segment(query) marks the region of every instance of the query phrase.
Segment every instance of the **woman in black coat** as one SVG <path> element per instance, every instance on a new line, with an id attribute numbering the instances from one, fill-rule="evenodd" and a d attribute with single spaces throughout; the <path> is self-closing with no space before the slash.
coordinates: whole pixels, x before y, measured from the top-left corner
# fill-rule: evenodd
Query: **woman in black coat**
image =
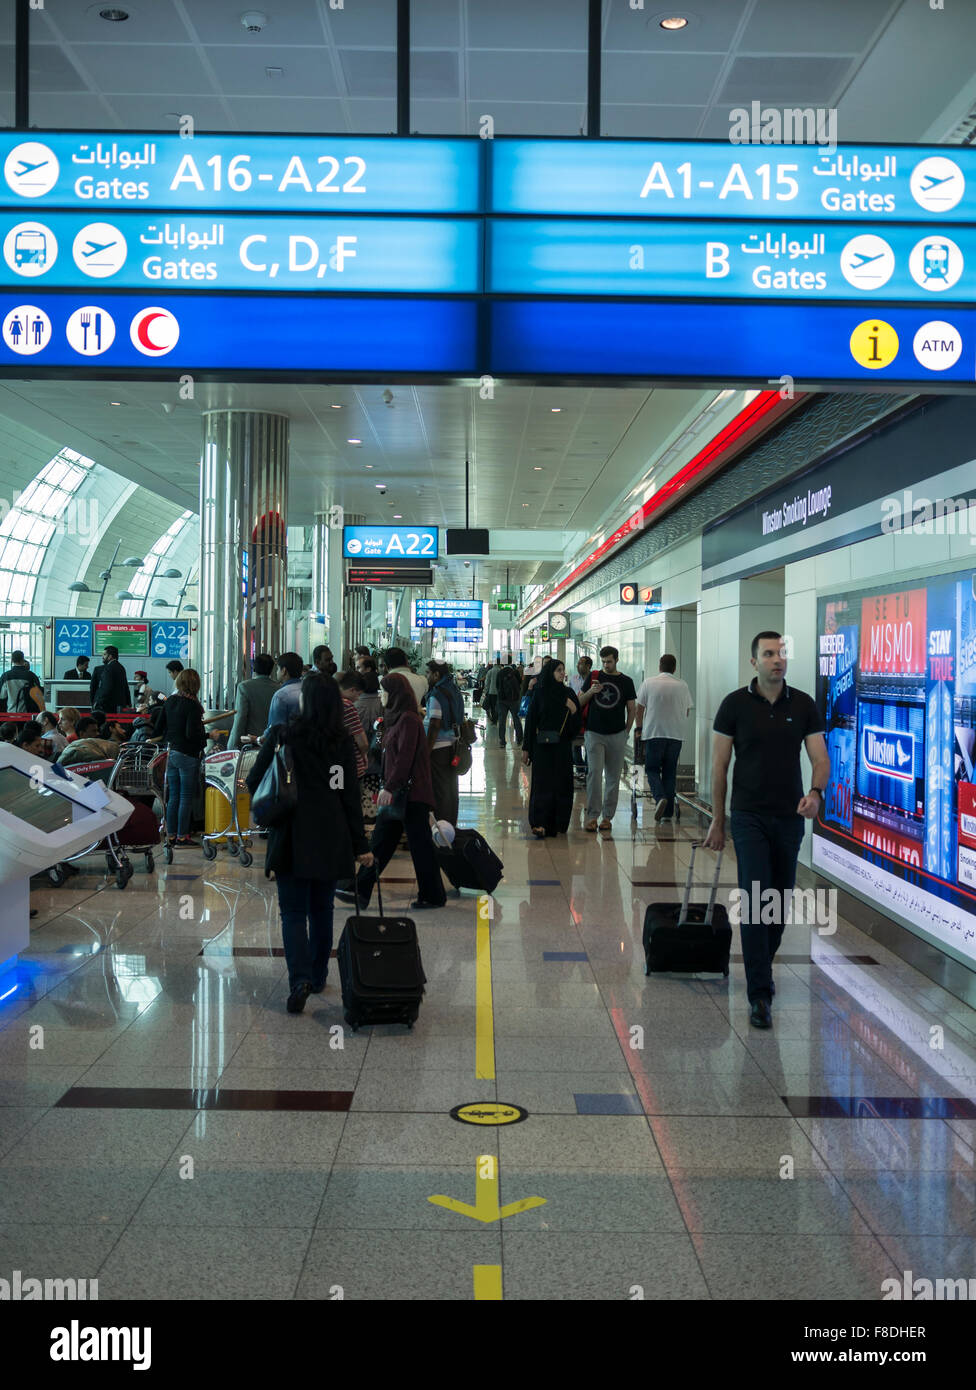
<path id="1" fill-rule="evenodd" d="M 575 695 L 565 683 L 565 668 L 563 662 L 556 660 L 545 663 L 535 685 L 524 727 L 522 762 L 533 766 L 529 805 L 529 823 L 534 835 L 539 839 L 567 832 L 572 815 L 574 790 L 572 756 L 572 742 L 580 726 L 580 708 Z"/>
<path id="2" fill-rule="evenodd" d="M 344 729 L 340 691 L 333 678 L 312 672 L 302 680 L 299 717 L 287 725 L 276 724 L 263 745 L 246 783 L 254 794 L 280 743 L 287 743 L 293 755 L 298 803 L 292 816 L 281 825 L 268 828 L 265 873 L 275 873 L 290 991 L 286 1009 L 300 1014 L 310 993 L 321 993 L 325 986 L 333 938 L 333 906 L 336 880 L 353 877 L 356 865 L 373 865 L 364 831 L 354 745 Z"/>

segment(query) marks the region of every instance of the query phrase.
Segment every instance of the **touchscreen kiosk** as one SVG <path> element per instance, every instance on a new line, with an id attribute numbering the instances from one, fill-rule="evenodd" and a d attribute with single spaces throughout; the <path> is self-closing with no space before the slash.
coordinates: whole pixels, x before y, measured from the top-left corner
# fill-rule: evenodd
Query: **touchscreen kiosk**
<path id="1" fill-rule="evenodd" d="M 81 851 L 124 826 L 132 812 L 131 803 L 98 782 L 90 782 L 66 768 L 57 768 L 10 744 L 0 745 L 0 940 L 0 970 L 29 942 L 29 877 Z"/>

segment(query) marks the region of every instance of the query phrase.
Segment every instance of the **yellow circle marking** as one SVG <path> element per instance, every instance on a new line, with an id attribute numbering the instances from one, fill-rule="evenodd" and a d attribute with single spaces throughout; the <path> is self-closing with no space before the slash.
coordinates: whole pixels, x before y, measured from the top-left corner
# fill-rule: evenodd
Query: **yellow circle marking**
<path id="1" fill-rule="evenodd" d="M 520 1107 L 503 1103 L 486 1101 L 467 1103 L 454 1108 L 451 1112 L 452 1117 L 462 1122 L 470 1124 L 495 1126 L 516 1123 L 526 1118 L 527 1112 Z"/>
<path id="2" fill-rule="evenodd" d="M 856 362 L 864 368 L 877 370 L 889 366 L 897 356 L 899 348 L 899 340 L 895 329 L 884 320 L 873 318 L 864 321 L 855 328 L 850 339 L 850 351 Z"/>

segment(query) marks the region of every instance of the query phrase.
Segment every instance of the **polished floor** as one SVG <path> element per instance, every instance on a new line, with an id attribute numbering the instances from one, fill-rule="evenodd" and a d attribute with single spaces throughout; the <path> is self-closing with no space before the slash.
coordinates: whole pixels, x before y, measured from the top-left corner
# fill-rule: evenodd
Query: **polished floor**
<path id="1" fill-rule="evenodd" d="M 124 892 L 104 880 L 101 861 L 59 890 L 35 880 L 33 939 L 0 1010 L 0 1277 L 97 1278 L 100 1299 L 591 1299 L 880 1300 L 883 1279 L 976 1277 L 976 1013 L 843 920 L 835 934 L 790 926 L 777 967 L 773 1031 L 750 1030 L 740 960 L 727 981 L 644 977 L 640 930 L 647 902 L 678 897 L 695 825 L 654 826 L 646 800 L 635 825 L 625 792 L 611 834 L 585 834 L 580 817 L 568 836 L 536 843 L 525 825 L 526 777 L 514 749 L 487 748 L 462 783 L 461 822 L 481 828 L 506 865 L 490 923 L 480 922 L 474 893 L 418 920 L 428 991 L 416 1028 L 345 1029 L 334 975 L 301 1017 L 290 1016 L 274 894 L 258 860 L 245 871 L 223 852 L 213 866 L 188 849 L 150 877 L 140 863 Z M 523 1108 L 526 1118 L 502 1127 L 460 1123 L 451 1109 L 478 1100 Z M 402 908 L 411 894 L 408 858 L 397 855 L 386 876 L 389 905 Z M 731 854 L 722 870 L 723 895 L 735 882 Z"/>

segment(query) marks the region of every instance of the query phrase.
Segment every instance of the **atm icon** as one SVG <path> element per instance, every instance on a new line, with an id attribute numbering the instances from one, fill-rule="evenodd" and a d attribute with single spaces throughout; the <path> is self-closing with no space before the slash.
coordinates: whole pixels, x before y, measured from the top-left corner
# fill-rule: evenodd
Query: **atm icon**
<path id="1" fill-rule="evenodd" d="M 869 771 L 907 782 L 914 781 L 915 739 L 911 732 L 888 729 L 875 726 L 866 726 L 862 729 L 861 744 L 861 758 Z"/>

